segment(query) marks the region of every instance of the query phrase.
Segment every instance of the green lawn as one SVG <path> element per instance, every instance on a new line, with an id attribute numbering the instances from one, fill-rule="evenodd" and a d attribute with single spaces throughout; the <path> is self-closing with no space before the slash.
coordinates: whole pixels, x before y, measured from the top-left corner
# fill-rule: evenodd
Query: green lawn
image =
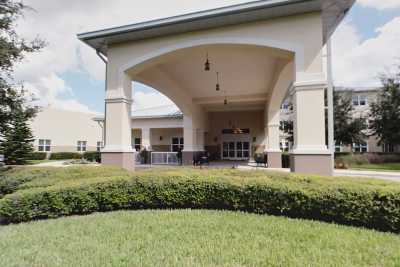
<path id="1" fill-rule="evenodd" d="M 400 266 L 400 236 L 368 230 L 324 223 L 234 212 L 185 210 L 165 211 L 123 211 L 43 221 L 0 227 L 0 266 Z"/>
<path id="2" fill-rule="evenodd" d="M 369 170 L 388 171 L 400 171 L 400 163 L 384 163 L 380 164 L 371 164 L 353 165 L 352 164 L 351 169 L 362 170 Z"/>

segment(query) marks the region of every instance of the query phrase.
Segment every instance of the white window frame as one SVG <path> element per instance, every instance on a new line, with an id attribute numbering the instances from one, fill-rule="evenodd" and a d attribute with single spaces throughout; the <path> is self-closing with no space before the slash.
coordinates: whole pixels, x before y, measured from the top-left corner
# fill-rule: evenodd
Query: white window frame
<path id="1" fill-rule="evenodd" d="M 366 106 L 368 103 L 368 97 L 365 95 L 353 95 L 352 98 L 352 102 L 353 106 Z M 361 102 L 364 102 L 364 104 L 361 104 Z"/>
<path id="2" fill-rule="evenodd" d="M 177 147 L 182 149 L 183 151 L 184 145 L 184 139 L 183 137 L 179 137 L 175 136 L 171 138 L 171 142 L 170 151 L 173 152 L 174 152 L 174 147 L 177 146 Z M 177 144 L 173 142 L 175 140 L 173 139 L 178 139 L 178 143 Z M 175 153 L 177 151 L 176 149 Z"/>
<path id="3" fill-rule="evenodd" d="M 353 152 L 356 153 L 368 153 L 369 151 L 369 147 L 367 142 L 363 143 L 353 143 Z"/>
<path id="4" fill-rule="evenodd" d="M 141 150 L 142 138 L 138 137 L 134 137 L 133 139 L 134 139 L 133 141 L 134 145 L 133 143 L 133 147 L 136 151 L 140 151 Z M 135 141 L 139 140 L 139 142 L 138 143 Z"/>
<path id="5" fill-rule="evenodd" d="M 83 141 L 79 140 L 78 142 L 77 140 L 77 151 L 80 152 L 86 152 L 87 150 L 87 141 Z"/>
<path id="6" fill-rule="evenodd" d="M 49 139 L 38 139 L 38 151 L 41 152 L 51 152 L 51 140 Z"/>

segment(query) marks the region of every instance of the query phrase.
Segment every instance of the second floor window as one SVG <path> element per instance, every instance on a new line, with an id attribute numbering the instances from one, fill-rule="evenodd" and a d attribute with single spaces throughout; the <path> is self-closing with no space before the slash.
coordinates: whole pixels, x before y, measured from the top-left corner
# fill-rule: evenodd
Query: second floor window
<path id="1" fill-rule="evenodd" d="M 38 146 L 38 151 L 43 152 L 50 152 L 51 150 L 51 140 L 47 139 L 39 139 Z"/>
<path id="2" fill-rule="evenodd" d="M 77 151 L 80 152 L 85 152 L 86 150 L 87 141 L 78 141 L 77 144 Z"/>

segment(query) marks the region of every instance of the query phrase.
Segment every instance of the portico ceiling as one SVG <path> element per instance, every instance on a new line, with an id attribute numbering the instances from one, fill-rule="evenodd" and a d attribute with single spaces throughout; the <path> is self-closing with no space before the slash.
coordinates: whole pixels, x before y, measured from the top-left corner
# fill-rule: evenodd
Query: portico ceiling
<path id="1" fill-rule="evenodd" d="M 155 72 L 161 72 L 167 77 L 169 81 L 173 81 L 180 90 L 191 97 L 194 103 L 204 107 L 208 110 L 215 110 L 223 106 L 224 98 L 227 97 L 231 108 L 234 107 L 238 109 L 249 108 L 264 108 L 281 66 L 285 63 L 293 59 L 293 55 L 289 52 L 260 46 L 219 44 L 220 45 L 212 45 L 202 46 L 180 50 L 168 55 L 164 55 L 165 59 L 160 58 L 154 59 L 155 65 L 147 63 L 149 67 L 136 74 L 133 78 L 150 86 L 154 86 L 152 79 Z M 204 64 L 208 53 L 211 66 L 211 71 L 204 71 Z M 219 82 L 221 90 L 216 92 L 216 82 L 217 84 L 216 72 L 219 72 Z M 158 82 L 157 86 L 162 87 L 163 83 Z M 155 88 L 162 92 L 163 88 Z"/>

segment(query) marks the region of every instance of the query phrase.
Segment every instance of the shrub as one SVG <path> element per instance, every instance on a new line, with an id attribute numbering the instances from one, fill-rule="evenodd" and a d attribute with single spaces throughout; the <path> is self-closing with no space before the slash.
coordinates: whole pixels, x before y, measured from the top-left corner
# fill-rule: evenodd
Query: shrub
<path id="1" fill-rule="evenodd" d="M 130 175 L 118 175 L 107 177 L 106 171 L 101 178 L 74 180 L 66 180 L 41 187 L 32 187 L 9 194 L 0 199 L 0 219 L 5 223 L 15 223 L 37 219 L 54 218 L 62 216 L 123 209 L 185 208 L 204 209 L 234 210 L 317 220 L 372 228 L 384 231 L 400 232 L 400 189 L 393 183 L 352 180 L 348 178 L 330 178 L 259 172 L 244 172 L 232 170 L 204 171 L 166 171 L 161 172 L 143 172 Z M 73 173 L 74 169 L 61 171 Z M 99 173 L 103 170 L 99 167 Z"/>
<path id="2" fill-rule="evenodd" d="M 33 152 L 28 155 L 27 160 L 45 160 L 47 157 L 47 153 L 45 152 Z"/>
<path id="3" fill-rule="evenodd" d="M 74 152 L 59 152 L 55 153 L 51 153 L 50 158 L 50 160 L 58 160 L 75 159 L 80 159 L 82 158 L 82 154 Z"/>
<path id="4" fill-rule="evenodd" d="M 101 156 L 100 152 L 94 151 L 88 151 L 83 154 L 83 158 L 88 161 L 95 162 L 96 162 L 100 163 L 101 161 Z"/>

